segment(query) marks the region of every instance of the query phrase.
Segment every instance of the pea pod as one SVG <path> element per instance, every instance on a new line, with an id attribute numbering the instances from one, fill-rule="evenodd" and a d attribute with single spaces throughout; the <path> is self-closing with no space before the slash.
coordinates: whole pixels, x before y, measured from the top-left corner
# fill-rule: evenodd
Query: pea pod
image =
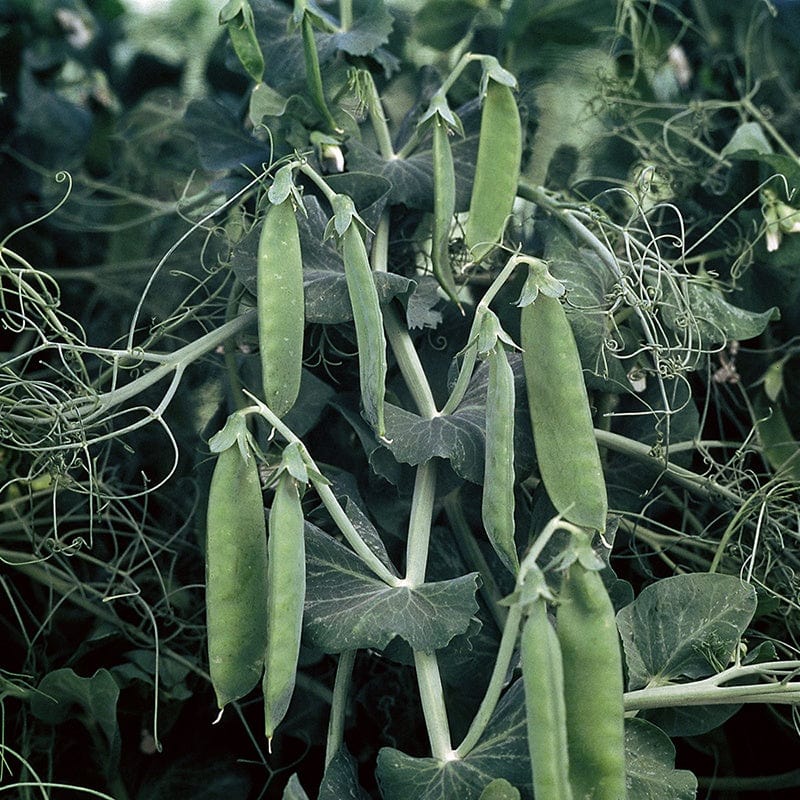
<path id="1" fill-rule="evenodd" d="M 579 356 L 572 330 L 563 307 L 558 300 L 540 293 L 534 302 L 523 307 L 521 314 L 521 342 L 523 349 L 523 360 L 536 455 L 542 480 L 553 505 L 565 519 L 577 525 L 602 531 L 606 528 L 607 493 Z"/>
<path id="2" fill-rule="evenodd" d="M 564 680 L 564 695 L 567 711 L 567 733 L 570 779 L 575 800 L 626 800 L 624 732 L 623 681 L 622 663 L 613 607 L 598 571 L 585 568 L 580 560 L 576 560 L 565 573 L 557 613 L 557 634 L 562 653 Z"/>
<path id="3" fill-rule="evenodd" d="M 515 575 L 519 567 L 514 535 L 515 530 L 514 513 L 515 506 L 514 489 L 515 476 L 514 467 L 514 414 L 515 396 L 513 372 L 502 344 L 498 341 L 489 357 L 489 373 L 486 402 L 486 451 L 482 503 L 482 519 L 488 538 L 504 565 Z"/>
<path id="4" fill-rule="evenodd" d="M 266 527 L 257 462 L 253 454 L 236 443 L 219 453 L 214 469 L 208 495 L 206 557 L 206 602 L 208 649 L 211 681 L 220 707 L 247 694 L 258 682 L 263 668 L 266 633 L 267 566 Z"/>
<path id="5" fill-rule="evenodd" d="M 294 690 L 301 638 L 306 579 L 305 569 L 304 522 L 297 482 L 285 470 L 279 477 L 272 506 L 269 513 L 267 628 L 263 685 L 266 736 L 271 739 L 277 726 L 286 715 Z"/>
<path id="6" fill-rule="evenodd" d="M 342 133 L 343 131 L 331 114 L 325 98 L 318 52 L 313 30 L 312 18 L 310 12 L 306 11 L 302 15 L 301 27 L 306 73 L 307 86 L 312 100 L 317 110 L 331 131 L 335 133 Z"/>
<path id="7" fill-rule="evenodd" d="M 480 262 L 501 239 L 507 219 L 511 212 L 517 189 L 522 151 L 522 139 L 520 115 L 512 90 L 509 86 L 489 79 L 483 104 L 477 161 L 468 217 L 465 229 L 465 242 L 475 263 Z"/>
<path id="8" fill-rule="evenodd" d="M 258 83 L 262 80 L 265 65 L 263 55 L 255 31 L 254 14 L 248 0 L 229 0 L 219 13 L 219 23 L 226 25 L 231 43 L 240 62 L 249 75 Z"/>
<path id="9" fill-rule="evenodd" d="M 262 226 L 257 254 L 257 296 L 258 330 L 264 399 L 277 416 L 282 417 L 292 408 L 299 394 L 302 371 L 304 328 L 303 266 L 298 228 L 291 195 L 276 205 L 270 206 Z"/>
<path id="10" fill-rule="evenodd" d="M 535 797 L 550 800 L 573 800 L 570 780 L 567 735 L 567 713 L 564 694 L 564 672 L 560 643 L 555 631 L 547 616 L 545 599 L 540 597 L 529 606 L 528 616 L 523 626 L 520 644 L 523 680 L 525 689 L 526 718 Z M 575 708 L 576 713 L 582 713 L 582 708 Z"/>
<path id="11" fill-rule="evenodd" d="M 376 427 L 379 436 L 385 436 L 384 407 L 385 383 L 387 368 L 386 345 L 380 302 L 365 245 L 357 224 L 353 220 L 340 236 L 348 292 L 353 312 L 359 358 L 359 370 L 361 394 L 365 414 L 370 423 Z"/>
<path id="12" fill-rule="evenodd" d="M 460 305 L 452 268 L 450 263 L 449 244 L 450 230 L 455 212 L 456 190 L 454 166 L 447 125 L 439 113 L 433 115 L 432 143 L 433 165 L 434 209 L 432 232 L 431 261 L 434 275 L 450 299 Z"/>

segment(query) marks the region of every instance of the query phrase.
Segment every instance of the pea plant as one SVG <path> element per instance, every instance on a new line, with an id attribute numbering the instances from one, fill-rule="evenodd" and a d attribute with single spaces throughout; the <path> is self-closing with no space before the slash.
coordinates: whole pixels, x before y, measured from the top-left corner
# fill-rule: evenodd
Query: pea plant
<path id="1" fill-rule="evenodd" d="M 419 800 L 686 800 L 800 786 L 781 765 L 740 770 L 747 725 L 761 724 L 772 749 L 798 753 L 797 534 L 796 320 L 799 158 L 796 101 L 782 117 L 774 111 L 791 94 L 783 60 L 794 44 L 769 21 L 785 8 L 646 2 L 508 3 L 227 0 L 205 18 L 222 35 L 190 59 L 193 88 L 205 58 L 208 90 L 144 95 L 124 111 L 108 102 L 83 155 L 50 171 L 46 125 L 38 130 L 25 92 L 10 99 L 34 144 L 9 139 L 6 157 L 34 177 L 43 211 L 13 222 L 0 245 L 2 321 L 16 341 L 4 349 L 0 390 L 2 557 L 10 653 L 2 665 L 0 787 L 30 798 L 67 791 L 103 798 L 220 797 Z M 61 110 L 79 60 L 60 51 L 58 78 L 21 65 L 21 80 Z M 39 240 L 92 234 L 79 257 L 100 267 L 77 267 Z M 98 779 L 89 785 L 73 771 L 60 741 L 77 735 Z M 110 117 L 122 143 L 119 163 L 98 153 L 96 131 Z"/>

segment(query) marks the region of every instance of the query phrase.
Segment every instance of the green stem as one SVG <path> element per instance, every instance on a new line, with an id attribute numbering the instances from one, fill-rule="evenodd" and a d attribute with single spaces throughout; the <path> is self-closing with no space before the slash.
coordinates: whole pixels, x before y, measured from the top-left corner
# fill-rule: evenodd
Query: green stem
<path id="1" fill-rule="evenodd" d="M 392 573 L 367 544 L 356 529 L 300 438 L 263 403 L 253 395 L 246 393 L 257 405 L 247 407 L 239 413 L 243 414 L 256 413 L 263 417 L 288 443 L 296 443 L 309 470 L 309 478 L 317 494 L 339 530 L 362 561 L 378 578 L 390 586 L 394 587 L 408 584 Z"/>
<path id="2" fill-rule="evenodd" d="M 454 754 L 451 744 L 449 726 L 444 699 L 444 694 L 436 654 L 419 651 L 413 651 L 421 702 L 433 758 L 443 762 L 454 760 Z"/>
<path id="3" fill-rule="evenodd" d="M 499 700 L 507 679 L 509 668 L 515 647 L 520 627 L 522 615 L 520 604 L 515 604 L 510 610 L 506 619 L 492 674 L 481 704 L 463 740 L 455 751 L 459 758 L 464 758 L 475 747 L 486 728 Z"/>
<path id="4" fill-rule="evenodd" d="M 449 494 L 444 501 L 444 508 L 457 545 L 468 566 L 478 572 L 481 578 L 480 592 L 500 631 L 504 631 L 508 614 L 505 606 L 499 605 L 502 595 L 491 570 L 472 532 L 464 514 L 462 502 L 458 490 Z"/>
<path id="5" fill-rule="evenodd" d="M 468 337 L 468 343 L 463 353 L 463 358 L 457 379 L 450 396 L 441 411 L 442 415 L 450 414 L 455 410 L 464 398 L 476 364 L 477 356 L 475 341 L 479 331 L 482 318 L 494 298 L 511 275 L 522 259 L 515 253 L 508 260 L 506 264 L 489 287 L 476 307 L 472 325 Z"/>
<path id="6" fill-rule="evenodd" d="M 339 0 L 339 9 L 340 29 L 344 32 L 348 31 L 352 26 L 353 17 L 352 0 Z"/>
<path id="7" fill-rule="evenodd" d="M 334 686 L 326 745 L 325 762 L 326 767 L 328 766 L 342 745 L 345 726 L 346 712 L 352 679 L 352 674 L 357 650 L 350 650 L 340 654 L 338 661 Z"/>
<path id="8" fill-rule="evenodd" d="M 424 583 L 426 570 L 435 496 L 437 469 L 437 463 L 434 458 L 418 466 L 415 481 L 410 516 L 407 543 L 405 584 L 413 587 Z"/>
<path id="9" fill-rule="evenodd" d="M 595 428 L 594 433 L 598 444 L 611 450 L 625 454 L 654 470 L 660 471 L 671 480 L 689 491 L 706 499 L 721 497 L 729 501 L 736 507 L 741 506 L 745 499 L 730 489 L 710 479 L 653 455 L 652 448 L 648 445 L 611 432 Z"/>
<path id="10" fill-rule="evenodd" d="M 367 107 L 380 154 L 387 161 L 394 160 L 396 157 L 383 106 L 371 73 L 363 71 L 363 79 L 366 83 L 368 92 L 367 97 Z"/>
<path id="11" fill-rule="evenodd" d="M 636 711 L 655 708 L 750 703 L 789 704 L 800 705 L 800 683 L 788 680 L 800 670 L 800 661 L 772 662 L 742 666 L 734 666 L 706 679 L 688 683 L 653 686 L 625 693 L 624 702 L 626 711 Z M 726 682 L 740 680 L 749 677 L 771 678 L 772 683 L 725 686 Z M 784 680 L 775 680 L 781 676 Z"/>

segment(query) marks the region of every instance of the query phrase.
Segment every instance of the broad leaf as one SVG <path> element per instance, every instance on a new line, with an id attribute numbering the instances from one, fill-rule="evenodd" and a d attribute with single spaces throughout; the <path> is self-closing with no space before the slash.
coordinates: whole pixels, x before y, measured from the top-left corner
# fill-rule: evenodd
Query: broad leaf
<path id="1" fill-rule="evenodd" d="M 463 478 L 477 484 L 483 482 L 485 437 L 485 404 L 488 376 L 488 365 L 483 363 L 476 369 L 465 397 L 454 413 L 427 419 L 388 403 L 386 409 L 387 447 L 399 462 L 417 465 L 435 457 L 447 459 L 456 473 Z M 519 474 L 525 474 L 532 468 L 532 440 L 526 403 L 519 401 L 515 409 L 515 463 Z M 525 398 L 525 385 L 521 358 L 515 354 L 509 354 L 508 358 L 513 371 L 517 398 Z"/>
<path id="2" fill-rule="evenodd" d="M 517 789 L 504 779 L 498 778 L 489 783 L 481 794 L 479 800 L 520 800 L 521 795 L 518 789 Z"/>
<path id="3" fill-rule="evenodd" d="M 75 717 L 88 726 L 97 726 L 101 732 L 107 747 L 105 767 L 107 774 L 113 774 L 119 758 L 121 741 L 117 718 L 117 705 L 119 697 L 119 687 L 110 672 L 100 668 L 90 677 L 81 677 L 70 668 L 62 668 L 49 673 L 43 677 L 37 688 L 37 692 L 31 696 L 31 709 L 34 715 L 45 722 L 55 725 Z"/>
<path id="4" fill-rule="evenodd" d="M 308 795 L 303 788 L 296 773 L 294 773 L 289 779 L 282 795 L 282 800 L 310 800 Z"/>
<path id="5" fill-rule="evenodd" d="M 432 143 L 429 136 L 409 158 L 384 160 L 370 147 L 357 141 L 348 142 L 348 164 L 350 169 L 379 175 L 388 180 L 392 187 L 389 197 L 389 205 L 403 204 L 408 207 L 428 211 L 432 211 L 433 183 Z M 466 211 L 469 205 L 478 146 L 480 119 L 480 108 L 477 102 L 472 102 L 456 110 L 464 129 L 464 136 L 455 136 L 451 145 L 456 183 L 456 211 Z"/>
<path id="6" fill-rule="evenodd" d="M 550 274 L 565 286 L 568 303 L 566 307 L 569 321 L 573 331 L 589 388 L 607 388 L 609 380 L 618 385 L 627 383 L 626 372 L 619 359 L 609 352 L 608 343 L 612 336 L 608 323 L 607 311 L 610 307 L 616 278 L 593 251 L 576 246 L 561 226 L 545 224 L 541 225 L 546 238 L 545 253 Z"/>
<path id="7" fill-rule="evenodd" d="M 686 297 L 678 301 L 673 291 L 667 288 L 661 308 L 663 318 L 666 324 L 682 336 L 688 322 L 696 333 L 695 339 L 699 338 L 698 346 L 710 346 L 732 340 L 747 340 L 760 335 L 766 328 L 769 322 L 781 318 L 777 306 L 760 313 L 745 310 L 728 303 L 721 293 L 695 282 L 691 282 L 686 286 L 685 293 Z"/>
<path id="8" fill-rule="evenodd" d="M 269 160 L 268 146 L 243 131 L 241 123 L 234 113 L 221 103 L 208 99 L 199 99 L 191 102 L 186 111 L 184 119 L 185 127 L 194 137 L 202 166 L 211 171 L 236 169 L 242 166 L 259 169 L 261 164 Z"/>
<path id="9" fill-rule="evenodd" d="M 760 155 L 772 153 L 772 148 L 760 124 L 756 122 L 747 122 L 739 125 L 726 146 L 720 152 L 720 156 L 727 157 L 750 151 Z"/>
<path id="10" fill-rule="evenodd" d="M 523 689 L 519 679 L 507 691 L 498 705 L 484 733 L 476 747 L 463 759 L 441 762 L 432 758 L 414 758 L 392 748 L 382 748 L 378 756 L 377 775 L 384 800 L 478 800 L 485 787 L 495 779 L 503 778 L 520 790 L 522 798 L 530 800 L 532 793 Z"/>
<path id="11" fill-rule="evenodd" d="M 697 573 L 665 578 L 644 589 L 632 604 L 621 610 L 617 616 L 617 624 L 622 637 L 629 679 L 629 689 L 634 690 L 652 684 L 663 684 L 682 678 L 694 679 L 717 673 L 728 664 L 741 637 L 751 620 L 756 608 L 756 593 L 752 586 L 733 576 L 711 573 Z"/>
<path id="12" fill-rule="evenodd" d="M 627 800 L 695 800 L 697 791 L 697 779 L 690 771 L 675 769 L 675 749 L 669 738 L 655 726 L 638 719 L 626 719 L 625 726 L 626 771 Z"/>
<path id="13" fill-rule="evenodd" d="M 317 800 L 368 800 L 369 796 L 359 784 L 358 777 L 357 764 L 345 746 L 341 745 L 327 766 L 321 783 Z"/>
<path id="14" fill-rule="evenodd" d="M 475 598 L 478 579 L 476 572 L 453 580 L 422 584 L 416 587 L 390 587 L 374 576 L 352 551 L 314 526 L 306 524 L 307 562 L 307 585 L 304 624 L 304 632 L 309 642 L 325 652 L 334 653 L 363 648 L 383 649 L 395 636 L 401 636 L 414 650 L 431 651 L 444 647 L 458 634 L 465 632 L 478 608 Z"/>

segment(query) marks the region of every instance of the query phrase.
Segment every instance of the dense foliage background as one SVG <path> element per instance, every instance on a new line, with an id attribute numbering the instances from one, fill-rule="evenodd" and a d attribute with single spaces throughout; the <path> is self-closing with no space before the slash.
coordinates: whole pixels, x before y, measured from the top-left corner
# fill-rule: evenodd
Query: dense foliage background
<path id="1" fill-rule="evenodd" d="M 205 504 L 213 461 L 207 442 L 261 380 L 255 333 L 247 321 L 255 284 L 255 255 L 267 168 L 301 152 L 337 192 L 349 194 L 371 230 L 388 213 L 392 234 L 380 299 L 400 304 L 437 403 L 447 399 L 476 305 L 515 247 L 543 259 L 565 287 L 593 407 L 608 489 L 613 553 L 604 577 L 617 610 L 673 575 L 741 576 L 758 594 L 754 614 L 735 598 L 719 600 L 745 664 L 797 659 L 800 336 L 800 156 L 800 7 L 791 2 L 435 0 L 311 4 L 328 106 L 341 129 L 333 130 L 308 89 L 303 47 L 289 2 L 252 0 L 255 30 L 266 59 L 263 81 L 256 84 L 235 56 L 215 3 L 177 0 L 141 16 L 117 0 L 0 0 L 0 312 L 0 640 L 0 788 L 19 797 L 208 798 L 281 797 L 291 774 L 315 797 L 323 778 L 327 729 L 338 651 L 312 632 L 304 642 L 294 702 L 268 752 L 259 697 L 246 697 L 213 724 L 217 710 L 207 671 L 204 594 Z M 479 366 L 460 419 L 436 432 L 399 413 L 415 400 L 395 359 L 389 368 L 390 446 L 378 440 L 359 412 L 357 346 L 340 258 L 325 232 L 330 209 L 313 183 L 300 177 L 307 215 L 300 218 L 306 272 L 305 366 L 300 400 L 284 421 L 305 443 L 364 536 L 377 535 L 394 563 L 401 563 L 416 464 L 441 459 L 427 580 L 444 581 L 480 571 L 483 587 L 440 661 L 453 735 L 464 734 L 489 682 L 504 616 L 496 602 L 515 588 L 482 534 L 477 487 L 482 483 L 485 373 Z M 364 74 L 377 86 L 396 152 L 407 144 L 435 92 L 466 52 L 494 55 L 517 80 L 524 135 L 522 182 L 506 237 L 508 252 L 471 266 L 456 224 L 449 247 L 465 315 L 438 289 L 428 264 L 432 186 L 431 146 L 423 142 L 408 159 L 386 160 L 370 121 Z M 675 775 L 696 774 L 701 798 L 793 797 L 800 782 L 796 700 L 770 706 L 760 697 L 743 705 L 662 708 L 643 714 L 666 733 L 658 762 L 662 792 L 630 796 L 675 799 Z M 410 648 L 398 638 L 384 647 L 366 646 L 356 655 L 346 727 L 348 796 L 380 797 L 375 763 L 382 747 L 424 759 L 430 752 Z M 523 553 L 554 513 L 537 475 L 525 404 L 518 404 L 516 544 Z M 468 207 L 480 126 L 479 71 L 467 68 L 447 93 L 464 131 L 452 139 L 459 213 Z M 688 639 L 699 620 L 688 616 L 684 627 L 652 639 L 661 649 L 709 646 L 701 666 L 666 676 L 678 683 L 725 670 L 730 651 Z M 519 342 L 518 300 L 525 276 L 515 275 L 501 290 L 494 308 L 506 332 Z M 309 491 L 303 502 L 307 522 L 332 533 L 331 518 Z M 686 594 L 664 593 L 658 613 L 679 618 Z M 281 449 L 259 428 L 257 445 L 273 464 Z M 577 220 L 597 241 L 593 247 L 558 220 Z M 522 707 L 509 690 L 499 731 Z M 603 252 L 626 267 L 617 279 L 603 269 Z M 525 758 L 525 745 L 508 738 L 506 760 Z M 309 591 L 318 600 L 332 589 L 323 576 Z M 384 798 L 399 793 L 387 771 L 381 778 Z"/>

